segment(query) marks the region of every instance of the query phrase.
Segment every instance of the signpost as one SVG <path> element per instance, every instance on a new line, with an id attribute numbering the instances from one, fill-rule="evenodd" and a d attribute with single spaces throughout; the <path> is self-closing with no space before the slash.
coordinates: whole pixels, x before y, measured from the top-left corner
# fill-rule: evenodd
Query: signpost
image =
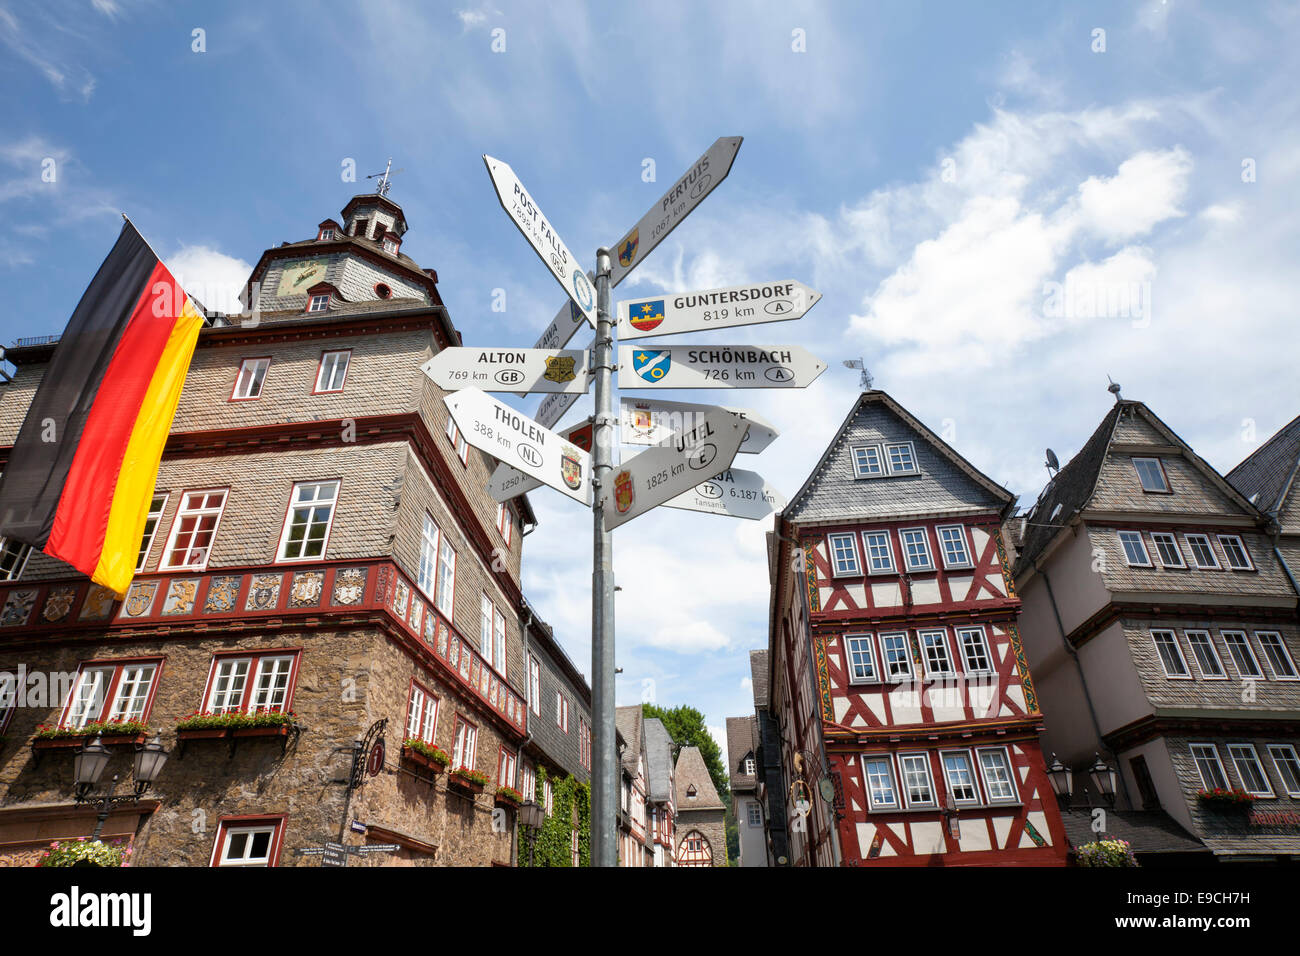
<path id="1" fill-rule="evenodd" d="M 542 486 L 543 482 L 505 464 L 499 464 L 493 473 L 487 487 L 489 494 L 498 502 L 505 501 L 531 491 Z M 584 451 L 591 451 L 593 425 L 589 420 L 571 426 L 560 432 L 560 436 Z"/>
<path id="2" fill-rule="evenodd" d="M 577 394 L 585 393 L 589 385 L 588 352 L 577 350 L 517 349 L 490 349 L 451 347 L 440 351 L 420 368 L 442 389 L 453 390 L 472 386 L 487 391 L 503 391 L 521 393 L 543 392 Z"/>
<path id="3" fill-rule="evenodd" d="M 692 428 L 675 436 L 669 443 L 651 448 L 631 457 L 613 470 L 612 486 L 604 496 L 605 528 L 613 529 L 671 499 L 729 467 L 739 448 L 746 427 L 742 419 L 720 409 L 706 415 Z"/>
<path id="4" fill-rule="evenodd" d="M 352 855 L 366 856 L 376 853 L 391 853 L 401 849 L 400 844 L 375 844 L 349 845 L 336 842 L 327 842 L 322 846 L 295 849 L 296 853 L 301 856 L 321 856 L 321 866 L 346 867 L 348 857 Z"/>
<path id="5" fill-rule="evenodd" d="M 668 401 L 650 398 L 625 398 L 621 398 L 620 435 L 622 443 L 638 445 L 656 445 L 664 443 L 674 434 L 690 427 L 710 411 L 721 408 L 746 420 L 748 428 L 738 452 L 756 454 L 764 450 L 780 435 L 776 428 L 752 410 L 726 406 L 717 406 Z"/>
<path id="6" fill-rule="evenodd" d="M 619 321 L 618 332 L 620 340 L 634 339 L 798 319 L 808 312 L 821 298 L 820 293 L 795 280 L 782 280 L 694 292 L 665 294 L 618 302 Z"/>
<path id="7" fill-rule="evenodd" d="M 731 468 L 665 502 L 665 507 L 723 515 L 753 520 L 761 519 L 785 507 L 786 501 L 762 476 L 755 472 L 736 468 Z"/>
<path id="8" fill-rule="evenodd" d="M 592 282 L 514 173 L 509 165 L 485 154 L 483 158 L 502 206 L 588 322 L 595 326 L 594 308 L 595 300 Z"/>
<path id="9" fill-rule="evenodd" d="M 474 388 L 466 388 L 445 397 L 444 401 L 462 435 L 468 443 L 584 504 L 591 504 L 591 456 L 519 412 Z"/>
<path id="10" fill-rule="evenodd" d="M 799 346 L 710 345 L 706 346 L 658 346 L 642 348 L 619 346 L 621 388 L 805 388 L 826 369 L 827 365 Z"/>

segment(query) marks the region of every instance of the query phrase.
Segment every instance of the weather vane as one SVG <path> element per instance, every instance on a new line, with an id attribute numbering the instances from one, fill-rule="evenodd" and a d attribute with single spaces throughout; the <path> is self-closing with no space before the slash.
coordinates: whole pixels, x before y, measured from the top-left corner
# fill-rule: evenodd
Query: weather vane
<path id="1" fill-rule="evenodd" d="M 376 192 L 380 197 L 386 197 L 391 184 L 391 177 L 404 172 L 404 168 L 400 168 L 395 171 L 391 170 L 392 157 L 389 157 L 386 167 L 385 172 L 368 175 L 367 179 L 379 179 Z"/>
<path id="2" fill-rule="evenodd" d="M 873 384 L 873 379 L 866 367 L 863 360 L 861 358 L 853 360 L 843 360 L 844 367 L 861 371 L 860 382 L 860 387 L 863 391 L 870 390 Z"/>

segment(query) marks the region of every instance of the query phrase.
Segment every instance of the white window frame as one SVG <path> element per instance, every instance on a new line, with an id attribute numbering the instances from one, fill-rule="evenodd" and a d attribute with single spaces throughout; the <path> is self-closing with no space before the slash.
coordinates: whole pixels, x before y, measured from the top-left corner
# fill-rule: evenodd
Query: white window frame
<path id="1" fill-rule="evenodd" d="M 1117 538 L 1121 547 L 1121 552 L 1124 556 L 1128 566 L 1135 567 L 1150 568 L 1154 567 L 1144 536 L 1141 531 L 1117 529 Z M 1131 558 L 1125 540 L 1125 535 L 1132 535 L 1136 536 L 1137 543 L 1141 546 L 1144 562 L 1134 562 Z"/>
<path id="2" fill-rule="evenodd" d="M 1284 791 L 1291 797 L 1300 797 L 1300 757 L 1294 745 L 1272 743 L 1265 746 L 1274 765 L 1276 773 Z M 1279 761 L 1279 754 L 1283 755 Z"/>
<path id="3" fill-rule="evenodd" d="M 978 806 L 982 804 L 981 788 L 974 758 L 970 750 L 966 749 L 940 750 L 939 755 L 940 764 L 944 774 L 945 788 L 955 805 Z M 965 770 L 969 777 L 969 786 L 974 795 L 970 798 L 960 799 L 955 794 L 952 769 L 947 765 L 947 758 L 951 756 L 959 757 L 965 760 L 966 765 Z"/>
<path id="4" fill-rule="evenodd" d="M 338 478 L 297 482 L 293 484 L 281 536 L 277 549 L 276 563 L 320 562 L 326 559 L 332 524 L 337 514 L 341 493 L 341 482 Z M 318 524 L 312 517 L 317 509 L 323 506 L 328 499 L 329 512 L 325 522 L 324 536 L 320 539 L 320 550 L 318 554 L 310 555 L 304 553 L 309 540 L 309 532 Z M 301 550 L 297 556 L 289 557 L 286 552 L 291 542 L 290 536 L 295 520 L 295 509 L 307 511 L 308 515 L 302 538 L 297 542 Z M 301 490 L 308 488 L 324 489 L 331 486 L 333 490 L 331 498 L 317 498 L 306 503 L 298 500 Z"/>
<path id="5" fill-rule="evenodd" d="M 507 642 L 506 619 L 503 613 L 494 606 L 493 611 L 493 666 L 503 677 L 507 677 Z"/>
<path id="6" fill-rule="evenodd" d="M 540 662 L 536 656 L 530 655 L 529 668 L 529 689 L 530 705 L 534 714 L 541 717 L 541 669 Z"/>
<path id="7" fill-rule="evenodd" d="M 158 564 L 158 570 L 205 570 L 230 496 L 227 488 L 210 488 L 205 489 L 189 489 L 182 491 L 179 506 L 174 515 L 165 547 Z M 189 516 L 195 516 L 201 521 L 202 517 L 214 514 L 216 519 L 212 527 L 208 545 L 202 549 L 193 548 L 193 536 L 184 556 L 190 558 L 196 550 L 201 550 L 201 560 L 172 563 L 170 557 L 174 549 L 183 519 Z M 206 505 L 198 508 L 186 508 L 187 501 L 192 496 L 197 496 L 206 502 L 208 495 L 221 494 L 220 504 L 214 508 Z"/>
<path id="8" fill-rule="evenodd" d="M 1243 538 L 1239 535 L 1231 534 L 1217 534 L 1220 547 L 1224 553 L 1226 568 L 1233 571 L 1256 571 L 1255 566 Z M 1229 541 L 1234 542 L 1239 550 L 1241 555 L 1245 561 L 1245 566 L 1238 566 L 1232 559 L 1233 551 L 1226 545 Z"/>
<path id="9" fill-rule="evenodd" d="M 454 622 L 454 601 L 457 560 L 457 552 L 439 526 L 439 541 L 437 575 L 437 593 L 435 599 L 435 606 L 449 622 Z"/>
<path id="10" fill-rule="evenodd" d="M 431 514 L 426 510 L 423 517 L 417 573 L 417 584 L 420 589 L 431 601 L 435 601 L 437 577 L 439 544 L 441 529 Z"/>
<path id="11" fill-rule="evenodd" d="M 1228 676 L 1222 660 L 1214 644 L 1211 633 L 1205 629 L 1185 629 L 1184 633 L 1200 676 L 1206 680 L 1226 680 Z M 1215 674 L 1206 672 L 1202 656 L 1198 651 L 1198 647 L 1208 648 L 1214 664 L 1218 669 L 1219 673 Z M 1199 638 L 1205 638 L 1202 642 Z"/>
<path id="12" fill-rule="evenodd" d="M 1151 534 L 1152 543 L 1163 568 L 1186 569 L 1187 565 L 1178 544 L 1176 535 L 1170 532 L 1153 532 Z M 1170 547 L 1177 558 L 1177 563 L 1166 560 L 1166 555 L 1161 546 L 1162 541 Z"/>
<path id="13" fill-rule="evenodd" d="M 901 810 L 899 789 L 891 755 L 887 753 L 870 753 L 862 755 L 860 759 L 865 792 L 868 799 L 868 807 L 870 812 Z M 892 796 L 892 802 L 877 802 L 868 765 L 882 764 L 887 778 L 888 788 Z"/>
<path id="14" fill-rule="evenodd" d="M 1272 798 L 1276 796 L 1263 764 L 1253 743 L 1247 742 L 1234 742 L 1225 744 L 1229 756 L 1234 766 L 1235 771 L 1245 791 L 1255 797 Z M 1251 789 L 1247 775 L 1242 769 L 1243 763 L 1250 769 L 1256 770 L 1265 789 Z"/>
<path id="15" fill-rule="evenodd" d="M 871 478 L 882 477 L 887 475 L 885 461 L 880 444 L 862 444 L 851 446 L 850 452 L 852 464 L 855 478 Z M 865 462 L 868 467 L 864 469 L 863 462 L 860 458 L 860 453 L 871 454 L 875 456 L 874 469 L 870 468 L 871 462 Z"/>
<path id="16" fill-rule="evenodd" d="M 1184 654 L 1176 632 L 1172 629 L 1151 629 L 1153 649 L 1167 679 L 1188 680 L 1192 679 L 1190 667 Z M 1165 658 L 1160 649 L 1161 644 L 1157 636 L 1167 636 L 1170 640 L 1184 673 L 1170 673 Z"/>
<path id="17" fill-rule="evenodd" d="M 923 665 L 926 679 L 938 677 L 952 677 L 956 675 L 955 663 L 950 645 L 948 632 L 946 628 L 926 628 L 917 630 L 917 637 L 921 648 Z M 947 663 L 947 667 L 944 671 L 934 669 L 929 651 L 932 646 L 937 647 L 941 646 Z M 937 636 L 941 637 L 941 643 L 932 645 L 927 643 L 927 638 Z"/>
<path id="18" fill-rule="evenodd" d="M 1135 471 L 1139 479 L 1140 486 L 1145 493 L 1162 494 L 1172 494 L 1171 487 L 1161 459 L 1156 457 L 1133 456 L 1132 460 Z M 1148 488 L 1142 468 L 1138 464 L 1139 462 L 1146 463 L 1154 463 L 1162 486 L 1158 488 Z"/>
<path id="19" fill-rule="evenodd" d="M 981 780 L 983 784 L 987 801 L 990 805 L 1017 804 L 1021 802 L 1015 770 L 1006 747 L 976 747 L 976 761 L 979 767 Z M 1012 796 L 1008 797 L 995 796 L 995 781 L 990 779 L 989 770 L 983 759 L 986 753 L 1000 756 L 1003 769 L 1006 773 L 1006 782 L 1011 788 Z"/>
<path id="20" fill-rule="evenodd" d="M 503 502 L 499 502 L 497 506 L 497 514 L 496 525 L 508 548 L 511 543 L 513 524 L 513 512 L 507 503 Z"/>
<path id="21" fill-rule="evenodd" d="M 884 454 L 888 469 L 890 475 L 906 475 L 919 474 L 919 463 L 917 462 L 914 444 L 910 440 L 901 442 L 885 442 L 883 448 Z M 906 449 L 907 456 L 911 464 L 911 468 L 896 468 L 894 462 L 894 457 L 892 453 L 895 448 Z"/>
<path id="22" fill-rule="evenodd" d="M 468 443 L 464 438 L 454 420 L 449 417 L 446 430 L 446 434 L 462 464 L 467 466 L 468 454 Z"/>
<path id="23" fill-rule="evenodd" d="M 746 803 L 746 809 L 747 825 L 751 828 L 758 828 L 762 826 L 762 817 L 760 805 L 757 800 L 748 800 Z"/>
<path id="24" fill-rule="evenodd" d="M 1234 669 L 1241 679 L 1265 679 L 1264 671 L 1245 630 L 1231 629 L 1222 629 L 1219 634 L 1223 639 L 1228 658 L 1232 661 Z M 1236 645 L 1244 649 L 1245 654 L 1254 669 L 1254 673 L 1247 673 L 1243 672 L 1238 656 L 1234 651 L 1234 641 L 1230 638 L 1240 638 Z"/>
<path id="25" fill-rule="evenodd" d="M 156 659 L 147 660 L 87 662 L 80 666 L 63 708 L 58 726 L 67 729 L 82 729 L 86 724 L 118 718 L 143 721 L 149 713 L 151 697 L 163 661 Z M 139 701 L 138 711 L 122 712 L 124 688 L 127 684 L 126 673 L 131 670 L 148 672 L 143 695 L 133 694 L 131 699 Z M 133 683 L 138 688 L 140 679 L 137 675 Z M 107 696 L 112 689 L 112 697 Z"/>
<path id="26" fill-rule="evenodd" d="M 567 734 L 569 730 L 568 725 L 568 700 L 564 696 L 562 691 L 557 689 L 556 694 L 556 722 L 557 726 L 563 733 Z"/>
<path id="27" fill-rule="evenodd" d="M 331 293 L 321 293 L 310 296 L 306 311 L 309 313 L 316 313 L 328 311 L 332 295 Z"/>
<path id="28" fill-rule="evenodd" d="M 863 533 L 864 553 L 866 557 L 867 571 L 869 575 L 884 575 L 897 573 L 897 568 L 892 549 L 892 540 L 889 531 L 868 531 Z M 875 557 L 872 552 L 872 538 L 884 538 L 885 554 L 889 566 L 877 569 L 874 565 Z"/>
<path id="29" fill-rule="evenodd" d="M 515 769 L 518 757 L 517 753 L 503 746 L 499 750 L 498 773 L 498 786 L 508 786 L 513 788 L 515 784 Z"/>
<path id="30" fill-rule="evenodd" d="M 1260 631 L 1256 630 L 1255 636 L 1267 662 L 1272 679 L 1282 681 L 1291 681 L 1300 680 L 1300 672 L 1297 672 L 1294 659 L 1291 654 L 1290 650 L 1280 632 L 1276 631 Z M 1289 665 L 1290 673 L 1280 675 L 1275 665 L 1274 656 L 1269 653 L 1270 642 L 1266 641 L 1265 638 L 1275 638 L 1283 661 Z"/>
<path id="31" fill-rule="evenodd" d="M 413 681 L 408 699 L 406 736 L 430 744 L 435 742 L 437 723 L 439 699 L 420 683 Z"/>
<path id="32" fill-rule="evenodd" d="M 1226 789 L 1230 788 L 1230 784 L 1216 745 L 1212 742 L 1196 741 L 1189 741 L 1188 746 L 1200 779 L 1204 790 L 1211 791 L 1219 788 L 1220 784 L 1206 780 L 1201 761 L 1202 757 L 1198 756 L 1197 748 L 1208 748 L 1207 759 L 1212 756 L 1214 765 L 1222 781 L 1221 788 Z"/>
<path id="33" fill-rule="evenodd" d="M 142 537 L 136 570 L 137 574 L 142 572 L 147 564 L 153 544 L 170 496 L 169 493 L 164 492 L 153 495 L 148 512 Z M 150 521 L 154 522 L 150 528 Z M 0 547 L 4 542 L 0 540 Z"/>
<path id="34" fill-rule="evenodd" d="M 911 528 L 899 529 L 899 536 L 901 553 L 905 570 L 909 572 L 927 572 L 935 570 L 935 565 L 931 551 L 927 530 L 924 526 Z M 919 535 L 919 542 L 921 546 L 921 555 L 924 559 L 925 564 L 913 564 L 913 553 L 908 540 L 908 535 Z"/>
<path id="35" fill-rule="evenodd" d="M 1222 566 L 1214 549 L 1209 535 L 1201 533 L 1186 533 L 1184 537 L 1189 549 L 1192 561 L 1195 567 L 1202 570 L 1221 570 Z M 1202 542 L 1212 564 L 1203 564 L 1197 554 L 1195 542 Z"/>
<path id="36" fill-rule="evenodd" d="M 218 849 L 215 855 L 214 866 L 221 867 L 269 867 L 274 859 L 279 828 L 279 824 L 227 825 L 223 823 L 220 828 Z M 251 850 L 254 834 L 269 833 L 266 857 L 244 857 L 232 860 L 229 856 L 232 835 L 248 835 L 247 845 Z"/>
<path id="37" fill-rule="evenodd" d="M 945 569 L 967 569 L 973 567 L 973 559 L 966 526 L 961 524 L 947 525 L 935 527 L 940 546 L 940 550 Z M 963 556 L 962 560 L 949 560 L 949 543 L 960 543 Z"/>
<path id="38" fill-rule="evenodd" d="M 288 711 L 296 678 L 297 652 L 270 652 L 269 653 L 221 654 L 212 657 L 202 711 L 216 714 L 237 713 L 249 713 L 259 709 L 267 709 L 280 713 Z M 222 677 L 222 667 L 228 664 L 235 665 L 246 664 L 241 673 L 232 673 L 229 679 Z M 232 689 L 236 675 L 239 679 L 237 691 Z M 277 686 L 280 674 L 284 674 L 283 685 Z M 281 698 L 278 703 L 272 703 L 278 692 Z M 217 704 L 219 694 L 224 698 L 221 704 Z M 282 664 L 287 664 L 287 670 L 282 670 Z"/>
<path id="39" fill-rule="evenodd" d="M 336 231 L 333 227 L 330 227 L 320 229 L 320 233 L 318 240 L 322 241 L 335 239 Z"/>
<path id="40" fill-rule="evenodd" d="M 324 351 L 321 356 L 313 394 L 323 394 L 340 393 L 345 390 L 347 377 L 350 370 L 351 363 L 352 349 Z M 325 378 L 327 360 L 334 359 L 329 376 L 330 381 L 337 377 L 340 355 L 343 366 L 342 379 L 336 387 L 322 388 Z"/>
<path id="41" fill-rule="evenodd" d="M 262 396 L 269 373 L 269 368 L 272 363 L 272 357 L 260 356 L 242 360 L 238 371 L 230 401 L 257 401 Z M 257 375 L 259 366 L 261 367 L 261 376 Z M 257 393 L 252 393 L 255 384 Z"/>
<path id="42" fill-rule="evenodd" d="M 842 532 L 827 534 L 828 556 L 830 560 L 833 577 L 854 577 L 862 574 L 860 557 L 858 553 L 856 535 L 851 532 Z M 837 550 L 837 538 L 842 543 L 846 539 L 852 555 L 853 565 L 851 569 L 841 569 L 840 562 L 840 556 Z"/>
<path id="43" fill-rule="evenodd" d="M 477 742 L 477 726 L 467 720 L 458 713 L 456 717 L 454 744 L 454 751 L 452 759 L 452 770 L 464 767 L 471 770 L 475 769 Z M 468 752 L 468 760 L 465 759 Z"/>
<path id="44" fill-rule="evenodd" d="M 879 683 L 881 679 L 880 672 L 875 653 L 873 636 L 870 632 L 844 634 L 846 664 L 849 676 L 849 684 L 866 684 Z M 858 666 L 855 660 L 855 643 L 865 654 L 870 673 L 864 677 L 859 677 L 857 672 Z"/>
<path id="45" fill-rule="evenodd" d="M 887 681 L 896 683 L 911 679 L 913 675 L 913 664 L 910 644 L 906 631 L 883 631 L 878 633 L 880 643 L 881 665 L 882 678 Z M 903 655 L 901 660 L 905 665 L 905 671 L 900 671 L 895 674 L 890 673 L 891 667 L 886 641 L 895 638 L 901 639 Z"/>
<path id="46" fill-rule="evenodd" d="M 899 789 L 905 801 L 906 809 L 932 809 L 938 806 L 937 792 L 934 781 L 929 751 L 899 753 L 897 757 L 898 761 L 898 771 Z M 930 797 L 926 800 L 913 800 L 908 781 L 908 764 L 918 760 L 923 771 Z"/>
<path id="47" fill-rule="evenodd" d="M 396 255 L 398 250 L 399 245 L 397 241 L 392 239 L 385 235 L 382 241 L 382 247 L 383 251 L 391 255 Z"/>
<path id="48" fill-rule="evenodd" d="M 987 631 L 983 625 L 955 627 L 955 637 L 962 656 L 963 672 L 968 675 L 991 675 L 995 673 L 994 662 Z M 987 665 L 983 667 L 973 666 L 966 642 L 966 635 L 977 635 L 979 650 L 983 655 Z"/>
<path id="49" fill-rule="evenodd" d="M 0 573 L 0 581 L 14 581 L 19 580 L 24 572 L 33 550 L 32 546 L 16 541 L 11 542 L 8 538 L 0 537 L 0 553 L 9 548 L 11 544 L 16 546 L 14 562 L 12 566 L 8 571 Z"/>

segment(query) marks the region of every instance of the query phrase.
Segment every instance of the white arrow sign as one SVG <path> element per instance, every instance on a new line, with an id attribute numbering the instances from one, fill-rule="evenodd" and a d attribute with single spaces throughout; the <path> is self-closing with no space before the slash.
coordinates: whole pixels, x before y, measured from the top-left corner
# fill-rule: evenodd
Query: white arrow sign
<path id="1" fill-rule="evenodd" d="M 494 500 L 501 502 L 529 492 L 541 486 L 544 483 L 506 464 L 499 464 L 490 479 L 487 490 Z M 593 424 L 589 421 L 578 423 L 559 433 L 561 437 L 585 452 L 591 452 Z"/>
<path id="2" fill-rule="evenodd" d="M 745 427 L 741 419 L 724 411 L 707 415 L 691 430 L 675 436 L 671 443 L 647 449 L 612 469 L 607 480 L 611 482 L 603 502 L 605 528 L 613 529 L 692 488 L 701 481 L 727 469 L 737 453 Z"/>
<path id="3" fill-rule="evenodd" d="M 594 285 L 517 177 L 509 165 L 485 154 L 483 158 L 502 206 L 594 329 L 596 323 L 595 314 L 596 299 Z"/>
<path id="4" fill-rule="evenodd" d="M 633 339 L 797 319 L 807 313 L 821 298 L 820 293 L 795 280 L 781 280 L 711 290 L 644 297 L 618 302 L 618 332 L 620 339 Z"/>
<path id="5" fill-rule="evenodd" d="M 623 389 L 666 388 L 805 388 L 826 369 L 826 364 L 799 346 L 715 345 L 701 347 L 661 346 L 642 348 L 619 345 L 619 387 Z"/>
<path id="6" fill-rule="evenodd" d="M 706 414 L 719 408 L 746 419 L 749 428 L 738 452 L 755 454 L 764 450 L 779 436 L 779 432 L 768 422 L 751 410 L 741 408 L 666 401 L 657 399 L 623 397 L 621 401 L 621 439 L 625 444 L 648 445 L 662 444 L 674 434 L 691 428 Z"/>
<path id="7" fill-rule="evenodd" d="M 664 503 L 665 507 L 757 520 L 785 507 L 786 501 L 762 476 L 753 471 L 731 468 Z"/>
<path id="8" fill-rule="evenodd" d="M 439 352 L 420 368 L 444 391 L 473 387 L 488 391 L 503 391 L 521 393 L 545 392 L 583 394 L 589 385 L 588 352 L 574 350 L 515 349 L 515 350 L 450 347 Z"/>
<path id="9" fill-rule="evenodd" d="M 591 470 L 590 455 L 512 408 L 471 386 L 444 397 L 444 401 L 461 433 L 468 443 L 584 504 L 591 504 Z"/>
<path id="10" fill-rule="evenodd" d="M 611 286 L 616 285 L 658 245 L 728 174 L 744 137 L 720 137 L 668 191 L 613 248 L 614 258 L 611 264 Z"/>

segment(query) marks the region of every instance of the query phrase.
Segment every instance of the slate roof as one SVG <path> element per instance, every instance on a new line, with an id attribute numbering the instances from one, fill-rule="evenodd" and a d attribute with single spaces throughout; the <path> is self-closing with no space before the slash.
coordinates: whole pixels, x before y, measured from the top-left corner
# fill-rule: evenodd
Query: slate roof
<path id="1" fill-rule="evenodd" d="M 1300 415 L 1278 431 L 1253 453 L 1227 473 L 1227 480 L 1248 498 L 1258 495 L 1255 501 L 1258 508 L 1267 513 L 1276 514 L 1290 494 L 1297 489 L 1297 467 L 1300 463 Z"/>
<path id="2" fill-rule="evenodd" d="M 1062 820 L 1069 842 L 1075 847 L 1101 839 L 1122 839 L 1128 841 L 1135 853 L 1210 853 L 1209 848 L 1182 828 L 1175 820 L 1162 810 L 1147 810 L 1135 811 L 1107 809 L 1105 813 L 1106 831 L 1100 835 L 1092 831 L 1092 810 L 1080 808 L 1062 811 Z"/>
<path id="3" fill-rule="evenodd" d="M 711 809 L 725 809 L 725 805 L 719 797 L 701 753 L 697 747 L 683 747 L 678 757 L 675 769 L 675 801 L 677 812 Z M 696 788 L 696 796 L 693 800 L 687 797 L 687 791 L 692 786 Z"/>
<path id="4" fill-rule="evenodd" d="M 755 707 L 765 709 L 769 706 L 769 651 L 766 649 L 750 650 L 750 662 L 753 696 Z"/>
<path id="5" fill-rule="evenodd" d="M 757 785 L 756 775 L 742 773 L 742 769 L 744 757 L 755 753 L 757 749 L 757 721 L 754 715 L 742 717 L 730 717 L 726 719 L 728 773 L 732 790 L 754 790 Z"/>
<path id="6" fill-rule="evenodd" d="M 631 706 L 616 707 L 616 730 L 623 735 L 627 745 L 624 749 L 622 759 L 622 766 L 635 777 L 642 738 L 642 708 L 640 704 Z"/>
<path id="7" fill-rule="evenodd" d="M 672 779 L 672 753 L 673 741 L 662 722 L 659 718 L 645 718 L 642 725 L 647 757 L 647 793 L 649 801 L 653 803 L 665 803 L 673 798 Z"/>
<path id="8" fill-rule="evenodd" d="M 911 515 L 967 513 L 983 510 L 1009 512 L 1017 497 L 987 477 L 882 390 L 868 390 L 860 395 L 811 474 L 781 514 L 786 521 L 798 522 L 884 518 Z M 920 473 L 864 479 L 854 477 L 850 449 L 857 444 L 912 441 Z"/>

